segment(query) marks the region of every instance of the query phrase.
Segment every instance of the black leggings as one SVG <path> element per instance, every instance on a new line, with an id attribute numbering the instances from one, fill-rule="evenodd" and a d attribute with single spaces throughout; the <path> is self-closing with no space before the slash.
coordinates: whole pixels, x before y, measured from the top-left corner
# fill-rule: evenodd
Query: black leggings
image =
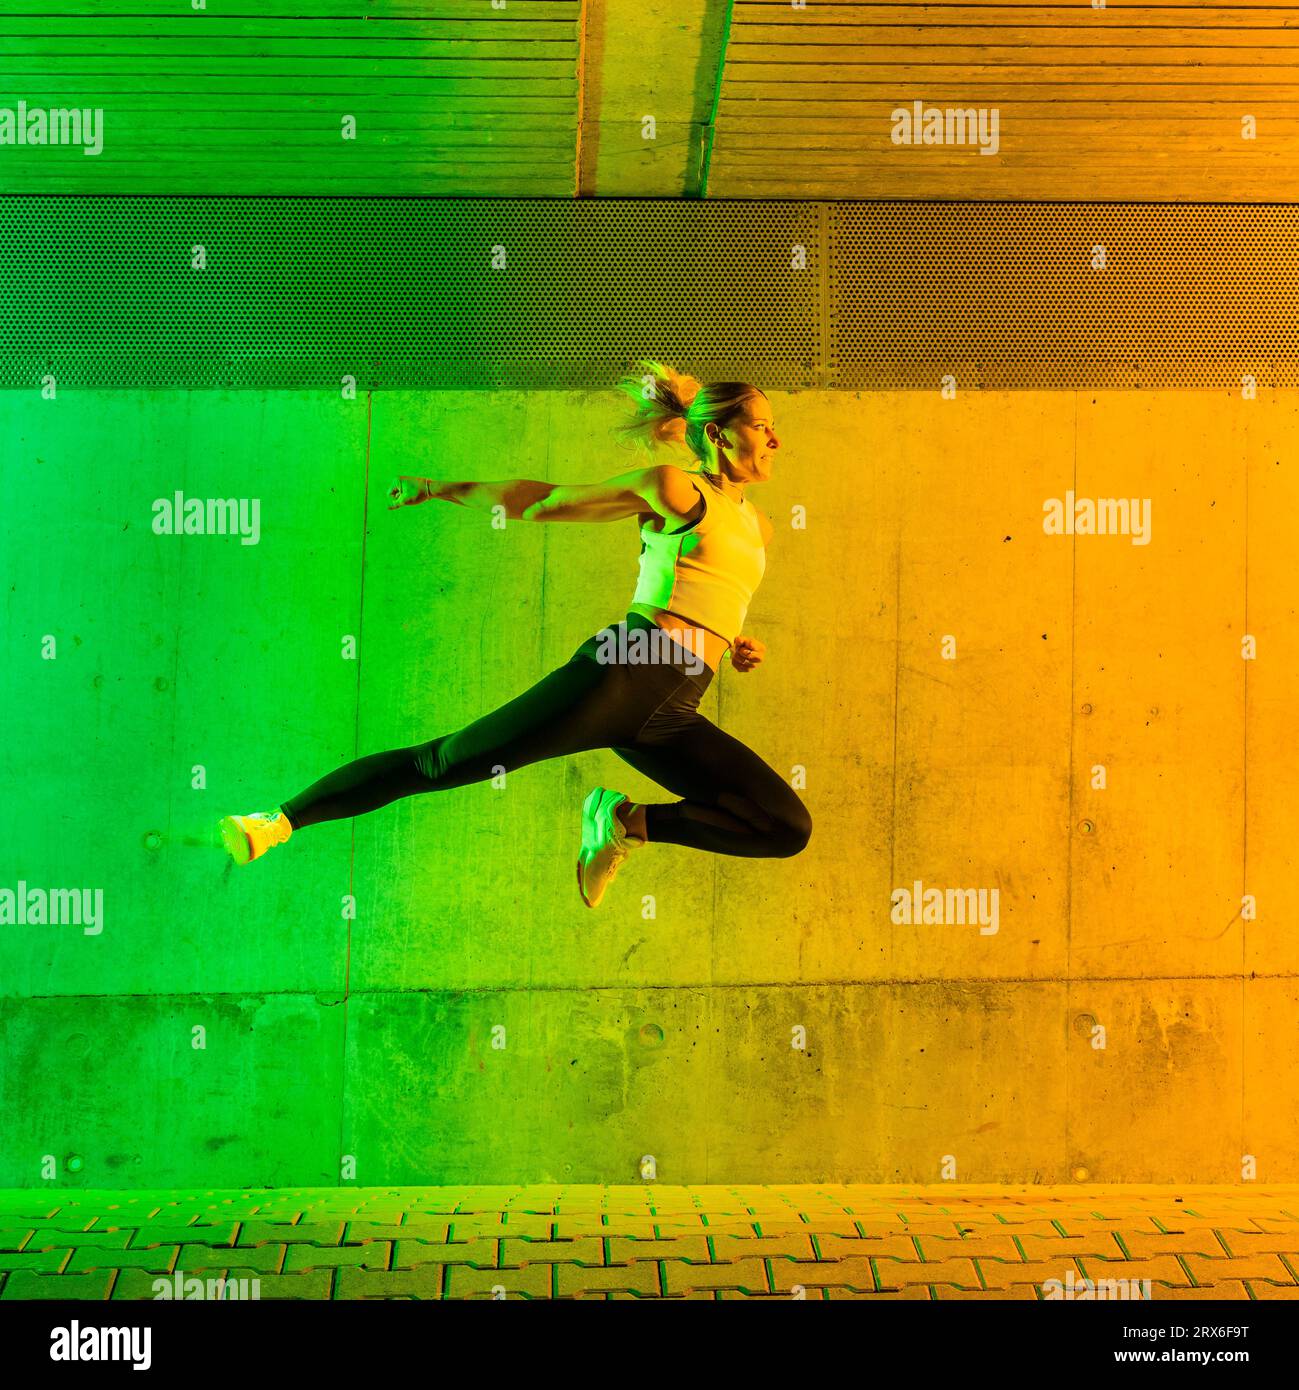
<path id="1" fill-rule="evenodd" d="M 369 755 L 345 765 L 281 805 L 294 829 L 370 812 L 405 796 L 477 783 L 542 760 L 609 747 L 638 771 L 684 800 L 645 807 L 648 839 L 742 857 L 790 857 L 803 849 L 812 833 L 809 813 L 793 789 L 755 753 L 700 714 L 697 707 L 714 673 L 640 614 L 630 612 L 624 623 L 592 636 L 560 667 L 517 698 L 458 731 L 415 746 Z M 637 660 L 636 639 L 613 646 L 622 629 L 624 639 L 637 630 L 653 634 L 655 661 Z"/>

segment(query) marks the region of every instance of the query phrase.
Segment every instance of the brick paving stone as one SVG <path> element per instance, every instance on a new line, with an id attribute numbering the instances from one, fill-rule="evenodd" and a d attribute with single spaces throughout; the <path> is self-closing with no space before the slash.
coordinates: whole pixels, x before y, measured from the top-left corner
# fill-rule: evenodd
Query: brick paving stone
<path id="1" fill-rule="evenodd" d="M 1080 1236 L 1063 1237 L 1058 1234 L 1051 1236 L 1008 1232 L 1022 1247 L 1029 1262 L 1051 1259 L 1068 1259 L 1077 1254 L 1084 1253 L 1087 1242 Z M 1111 1241 L 1111 1250 L 1116 1254 L 1122 1255 L 1118 1245 Z"/>
<path id="2" fill-rule="evenodd" d="M 526 1237 L 550 1238 L 555 1219 L 551 1216 L 511 1216 L 507 1222 L 498 1214 L 467 1215 L 457 1214 L 450 1218 L 456 1240 L 480 1237 L 500 1238 L 509 1237 L 521 1238 Z"/>
<path id="3" fill-rule="evenodd" d="M 180 1247 L 174 1245 L 137 1249 L 115 1249 L 91 1246 L 75 1250 L 64 1271 L 69 1274 L 83 1273 L 99 1269 L 132 1268 L 163 1273 L 170 1272 Z M 229 1251 L 223 1254 L 228 1259 Z"/>
<path id="4" fill-rule="evenodd" d="M 169 1287 L 174 1289 L 172 1274 L 147 1271 L 142 1269 L 122 1269 L 113 1287 L 112 1301 L 150 1301 L 156 1299 L 155 1282 L 164 1279 Z M 206 1280 L 208 1276 L 206 1272 L 202 1277 Z"/>
<path id="5" fill-rule="evenodd" d="M 445 1266 L 430 1264 L 416 1269 L 383 1271 L 355 1268 L 341 1268 L 338 1272 L 333 1297 L 337 1300 L 398 1298 L 424 1300 L 441 1299 Z"/>
<path id="6" fill-rule="evenodd" d="M 1231 1300 L 1250 1301 L 1250 1295 L 1243 1280 L 1225 1280 L 1208 1287 L 1192 1288 L 1176 1288 L 1158 1284 L 1152 1284 L 1152 1302 L 1184 1300 L 1227 1301 Z"/>
<path id="7" fill-rule="evenodd" d="M 911 1284 L 952 1284 L 975 1289 L 983 1288 L 973 1258 L 950 1258 L 941 1262 L 904 1261 L 885 1257 L 875 1261 L 880 1286 L 884 1288 L 905 1287 Z"/>
<path id="8" fill-rule="evenodd" d="M 643 1261 L 624 1266 L 588 1267 L 573 1265 L 561 1265 L 557 1267 L 557 1287 L 560 1296 L 568 1296 L 580 1291 L 625 1291 L 657 1296 L 661 1290 L 659 1262 Z"/>
<path id="9" fill-rule="evenodd" d="M 32 1250 L 21 1252 L 7 1252 L 0 1255 L 0 1270 L 44 1272 L 56 1273 L 62 1269 L 73 1251 L 66 1245 L 62 1249 Z"/>
<path id="10" fill-rule="evenodd" d="M 728 1262 L 751 1256 L 766 1257 L 782 1257 L 803 1261 L 813 1261 L 817 1258 L 810 1234 L 797 1235 L 768 1235 L 747 1237 L 721 1236 L 714 1238 L 714 1262 Z M 698 1255 L 688 1254 L 685 1258 L 698 1259 Z"/>
<path id="11" fill-rule="evenodd" d="M 926 1235 L 919 1238 L 921 1249 L 926 1260 L 940 1261 L 953 1256 L 964 1258 L 984 1257 L 1023 1262 L 1024 1258 L 1012 1237 L 1005 1235 L 974 1235 L 963 1238 L 942 1237 Z"/>
<path id="12" fill-rule="evenodd" d="M 591 1236 L 643 1236 L 649 1238 L 658 1238 L 659 1233 L 654 1219 L 636 1220 L 620 1219 L 616 1225 L 608 1225 L 596 1220 L 581 1220 L 574 1218 L 556 1217 L 551 1238 L 560 1239 L 573 1239 Z M 695 1227 L 695 1234 L 703 1228 Z"/>
<path id="13" fill-rule="evenodd" d="M 1039 1286 L 1052 1279 L 1064 1281 L 1071 1270 L 1076 1281 L 1084 1277 L 1072 1260 L 1044 1261 L 1017 1263 L 988 1258 L 978 1258 L 977 1263 L 985 1288 L 1002 1290 L 1024 1285 Z"/>
<path id="14" fill-rule="evenodd" d="M 260 1270 L 207 1270 L 189 1277 L 201 1280 L 205 1291 L 222 1280 L 246 1280 L 250 1292 L 255 1287 L 260 1298 L 289 1297 L 328 1299 L 328 1276 L 295 1275 L 286 1283 L 279 1277 Z M 113 1301 L 146 1301 L 158 1299 L 154 1283 L 164 1279 L 174 1302 L 175 1276 L 135 1269 L 123 1269 L 112 1292 Z M 214 1288 L 210 1299 L 184 1299 L 185 1277 L 182 1273 L 182 1301 L 220 1301 Z M 283 1290 L 277 1294 L 269 1291 L 278 1290 Z M 241 1301 L 232 1297 L 229 1301 Z"/>
<path id="15" fill-rule="evenodd" d="M 1261 1279 L 1276 1283 L 1293 1285 L 1296 1281 L 1278 1254 L 1259 1254 L 1214 1260 L 1195 1254 L 1185 1257 L 1198 1283 L 1208 1285 L 1221 1278 Z"/>
<path id="16" fill-rule="evenodd" d="M 822 1235 L 837 1235 L 849 1238 L 861 1236 L 853 1218 L 846 1215 L 837 1219 L 818 1219 L 804 1223 L 804 1228 L 809 1234 Z"/>
<path id="17" fill-rule="evenodd" d="M 997 1229 L 1005 1234 L 1027 1240 L 1031 1237 L 1043 1240 L 1061 1241 L 1072 1238 L 1072 1233 L 1064 1234 L 1048 1220 L 1035 1219 L 1031 1220 L 998 1223 Z M 1066 1232 L 1070 1231 L 1067 1224 Z"/>
<path id="18" fill-rule="evenodd" d="M 0 1230 L 0 1252 L 16 1252 L 24 1248 L 31 1238 L 39 1233 L 35 1228 L 28 1226 L 22 1226 Z"/>
<path id="19" fill-rule="evenodd" d="M 238 1233 L 236 1245 L 241 1248 L 270 1243 L 275 1244 L 307 1243 L 324 1246 L 339 1245 L 343 1243 L 343 1233 L 347 1224 L 341 1219 L 328 1222 L 312 1222 L 299 1225 L 290 1225 L 254 1220 L 244 1223 Z"/>
<path id="20" fill-rule="evenodd" d="M 1182 1233 L 1200 1230 L 1228 1229 L 1232 1224 L 1231 1220 L 1218 1217 L 1204 1217 L 1174 1210 L 1152 1213 L 1152 1219 L 1160 1229 L 1168 1233 Z"/>
<path id="21" fill-rule="evenodd" d="M 395 1240 L 399 1239 L 418 1240 L 433 1244 L 447 1244 L 448 1221 L 443 1220 L 435 1222 L 403 1223 L 375 1223 L 359 1220 L 345 1222 L 344 1242 L 349 1244 L 371 1240 Z"/>
<path id="22" fill-rule="evenodd" d="M 1223 1230 L 1222 1235 L 1233 1256 L 1276 1253 L 1290 1255 L 1292 1264 L 1299 1259 L 1299 1223 L 1288 1233 L 1248 1233 Z M 1200 1253 L 1213 1253 L 1206 1250 Z"/>
<path id="23" fill-rule="evenodd" d="M 899 1235 L 909 1239 L 913 1236 L 932 1235 L 954 1237 L 958 1235 L 955 1222 L 938 1223 L 932 1227 L 911 1227 L 905 1222 L 898 1220 L 868 1220 L 858 1217 L 853 1221 L 859 1235 L 868 1238 L 874 1237 L 885 1238 Z M 1005 1228 L 994 1222 L 994 1230 L 999 1232 Z"/>
<path id="24" fill-rule="evenodd" d="M 233 1247 L 242 1222 L 230 1221 L 210 1226 L 190 1226 L 186 1227 L 166 1226 L 156 1227 L 149 1223 L 143 1223 L 136 1229 L 129 1248 L 145 1248 L 149 1246 L 189 1241 L 211 1247 Z"/>
<path id="25" fill-rule="evenodd" d="M 73 1232 L 40 1229 L 34 1232 L 31 1239 L 25 1247 L 26 1251 L 92 1247 L 125 1250 L 134 1232 L 128 1229 L 114 1231 L 96 1230 Z"/>
<path id="26" fill-rule="evenodd" d="M 270 1273 L 279 1271 L 284 1258 L 285 1244 L 266 1244 L 245 1248 L 219 1247 L 190 1244 L 181 1248 L 174 1267 L 186 1273 L 193 1273 L 226 1267 L 235 1261 L 242 1267 L 255 1269 Z"/>
<path id="27" fill-rule="evenodd" d="M 752 1292 L 770 1292 L 766 1264 L 759 1258 L 720 1265 L 692 1264 L 676 1260 L 664 1261 L 668 1292 L 673 1293 L 704 1289 L 737 1288 Z M 805 1266 L 801 1267 L 816 1269 L 821 1266 Z"/>
<path id="28" fill-rule="evenodd" d="M 603 1240 L 595 1236 L 568 1241 L 560 1241 L 520 1239 L 507 1239 L 502 1242 L 500 1263 L 502 1267 L 519 1267 L 531 1264 L 546 1264 L 569 1263 L 598 1266 L 605 1264 Z"/>
<path id="29" fill-rule="evenodd" d="M 449 1289 L 447 1297 L 456 1299 L 495 1297 L 494 1291 L 503 1288 L 506 1298 L 551 1298 L 553 1273 L 548 1265 L 535 1264 L 519 1269 L 478 1270 L 463 1266 L 452 1266 L 449 1271 Z"/>
<path id="30" fill-rule="evenodd" d="M 815 1243 L 823 1260 L 830 1260 L 853 1257 L 888 1257 L 909 1260 L 918 1260 L 919 1256 L 912 1238 L 904 1235 L 896 1235 L 885 1238 L 847 1238 L 840 1235 L 818 1235 Z"/>
<path id="31" fill-rule="evenodd" d="M 1252 1217 L 1252 1224 L 1264 1233 L 1275 1234 L 1289 1234 L 1299 1229 L 1299 1218 L 1287 1217 L 1274 1213 L 1270 1215 L 1257 1214 Z"/>
<path id="32" fill-rule="evenodd" d="M 1080 1254 L 1077 1259 L 1087 1278 L 1094 1280 L 1115 1278 L 1149 1280 L 1171 1286 L 1190 1286 L 1195 1282 L 1175 1256 L 1165 1255 L 1136 1260 L 1117 1260 L 1099 1259 L 1087 1254 Z M 1191 1260 L 1200 1258 L 1192 1255 Z"/>
<path id="33" fill-rule="evenodd" d="M 787 1295 L 764 1293 L 751 1293 L 730 1289 L 716 1290 L 717 1301 L 741 1301 L 756 1302 L 760 1301 L 773 1302 L 789 1302 Z"/>
<path id="34" fill-rule="evenodd" d="M 977 1290 L 958 1287 L 950 1284 L 933 1285 L 932 1292 L 936 1301 L 1038 1301 L 1038 1296 L 1035 1286 L 1023 1284 L 991 1289 L 981 1287 Z"/>
<path id="35" fill-rule="evenodd" d="M 256 1279 L 261 1301 L 276 1300 L 329 1300 L 332 1276 L 331 1271 L 302 1272 L 285 1275 L 270 1274 L 256 1269 L 232 1269 L 223 1272 L 228 1280 L 246 1280 L 251 1284 Z"/>
<path id="36" fill-rule="evenodd" d="M 666 1259 L 679 1259 L 707 1263 L 711 1259 L 707 1238 L 701 1234 L 662 1239 L 647 1237 L 633 1238 L 614 1236 L 609 1238 L 609 1264 L 623 1264 L 638 1261 Z"/>
<path id="37" fill-rule="evenodd" d="M 778 1292 L 787 1294 L 796 1287 L 804 1287 L 812 1297 L 812 1291 L 824 1288 L 857 1288 L 869 1291 L 876 1289 L 876 1281 L 869 1258 L 850 1258 L 812 1264 L 781 1259 L 771 1260 L 772 1287 Z"/>
<path id="38" fill-rule="evenodd" d="M 849 1299 L 853 1300 L 914 1301 L 931 1301 L 931 1296 L 927 1288 L 920 1286 L 912 1286 L 907 1288 L 882 1291 L 859 1290 L 839 1288 L 831 1288 L 826 1291 L 831 1300 Z"/>
<path id="39" fill-rule="evenodd" d="M 1267 1281 L 1257 1280 L 1247 1280 L 1246 1283 L 1255 1300 L 1268 1300 L 1299 1301 L 1299 1285 L 1290 1285 L 1272 1284 Z"/>
<path id="40" fill-rule="evenodd" d="M 284 1274 L 317 1269 L 328 1269 L 345 1266 L 385 1269 L 389 1268 L 392 1246 L 389 1242 L 374 1241 L 356 1245 L 336 1246 L 319 1246 L 308 1244 L 293 1244 L 288 1246 L 283 1267 Z"/>
<path id="41" fill-rule="evenodd" d="M 499 1242 L 489 1239 L 478 1239 L 466 1242 L 438 1243 L 402 1239 L 397 1242 L 393 1262 L 393 1270 L 413 1269 L 422 1266 L 471 1264 L 478 1267 L 497 1267 Z"/>
<path id="42" fill-rule="evenodd" d="M 1227 1253 L 1216 1237 L 1213 1228 L 1205 1227 L 1186 1232 L 1169 1233 L 1123 1230 L 1116 1233 L 1133 1259 L 1150 1258 L 1166 1254 L 1188 1254 L 1193 1253 L 1213 1257 L 1225 1257 Z"/>
<path id="43" fill-rule="evenodd" d="M 101 1301 L 107 1299 L 117 1271 L 103 1270 L 69 1276 L 45 1274 L 27 1270 L 14 1270 L 8 1276 L 0 1296 L 5 1300 L 35 1300 L 56 1299 Z"/>

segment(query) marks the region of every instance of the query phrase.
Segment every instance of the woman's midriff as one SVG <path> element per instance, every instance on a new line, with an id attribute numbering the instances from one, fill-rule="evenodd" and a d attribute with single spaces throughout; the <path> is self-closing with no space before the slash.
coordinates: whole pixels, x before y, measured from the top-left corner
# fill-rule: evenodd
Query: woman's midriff
<path id="1" fill-rule="evenodd" d="M 701 658 L 714 673 L 719 669 L 730 642 L 712 631 L 666 610 L 647 610 L 638 607 L 633 609 L 652 619 L 658 626 L 688 651 Z"/>

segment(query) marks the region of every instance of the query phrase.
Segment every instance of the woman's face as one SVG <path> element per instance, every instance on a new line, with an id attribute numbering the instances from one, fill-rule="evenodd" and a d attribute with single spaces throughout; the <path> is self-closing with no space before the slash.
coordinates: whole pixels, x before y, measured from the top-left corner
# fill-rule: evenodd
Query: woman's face
<path id="1" fill-rule="evenodd" d="M 738 482 L 761 482 L 770 479 L 774 454 L 779 447 L 779 441 L 775 433 L 772 405 L 764 395 L 758 395 L 748 401 L 745 413 L 718 430 L 717 450 L 728 462 L 727 472 Z"/>

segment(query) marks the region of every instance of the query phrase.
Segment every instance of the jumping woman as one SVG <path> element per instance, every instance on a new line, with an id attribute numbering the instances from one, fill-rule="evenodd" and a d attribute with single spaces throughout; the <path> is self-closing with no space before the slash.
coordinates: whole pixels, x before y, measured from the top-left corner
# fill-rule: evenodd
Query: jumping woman
<path id="1" fill-rule="evenodd" d="M 700 467 L 649 466 L 594 485 L 572 486 L 530 481 L 452 482 L 402 476 L 389 489 L 389 510 L 435 500 L 487 511 L 500 507 L 509 519 L 538 522 L 608 522 L 635 517 L 641 532 L 639 579 L 627 618 L 584 641 L 568 662 L 506 705 L 459 730 L 422 744 L 363 757 L 335 771 L 269 813 L 228 816 L 219 823 L 225 845 L 237 864 L 246 864 L 307 826 L 366 813 L 413 794 L 461 787 L 550 758 L 606 747 L 681 800 L 664 804 L 635 804 L 619 792 L 596 786 L 584 800 L 577 872 L 579 891 L 587 906 L 596 907 L 628 852 L 647 843 L 668 843 L 736 857 L 789 857 L 803 850 L 811 834 L 810 814 L 792 788 L 756 754 L 701 715 L 698 706 L 728 650 L 735 671 L 750 672 L 764 659 L 764 644 L 741 634 L 750 600 L 763 576 L 772 525 L 745 495 L 750 484 L 768 480 L 778 444 L 770 402 L 762 391 L 743 382 L 706 385 L 649 361 L 622 387 L 639 401 L 635 419 L 625 428 L 651 444 L 684 440 Z"/>

